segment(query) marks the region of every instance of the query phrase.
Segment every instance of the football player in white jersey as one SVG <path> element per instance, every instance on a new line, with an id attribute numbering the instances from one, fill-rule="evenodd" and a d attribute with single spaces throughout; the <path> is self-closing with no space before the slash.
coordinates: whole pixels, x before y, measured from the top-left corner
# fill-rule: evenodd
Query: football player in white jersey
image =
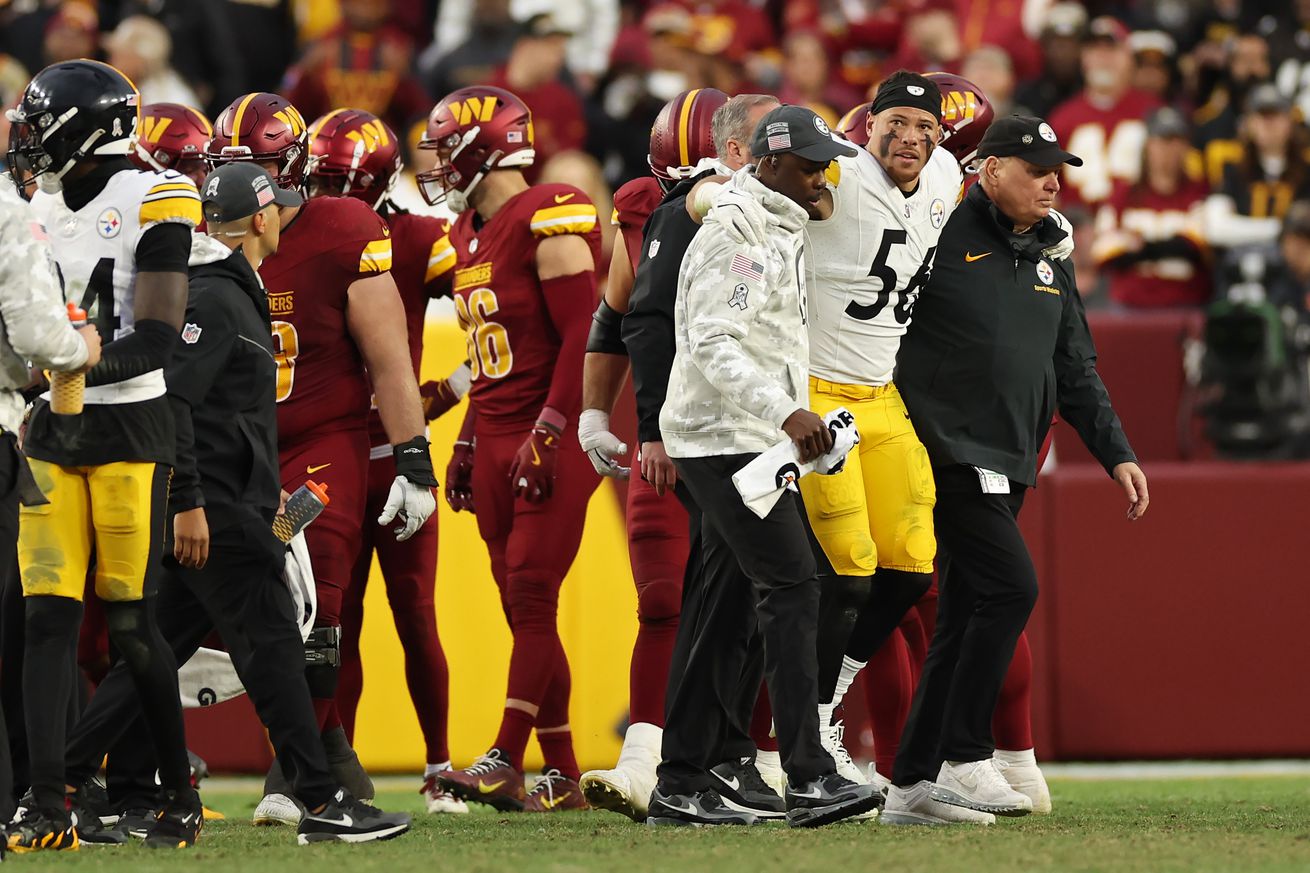
<path id="1" fill-rule="evenodd" d="M 55 414 L 46 395 L 35 404 L 24 445 L 36 481 L 49 503 L 21 508 L 18 555 L 26 609 L 23 691 L 34 803 L 8 833 L 10 849 L 76 848 L 80 841 L 123 842 L 127 835 L 100 829 L 96 815 L 70 815 L 65 796 L 65 731 L 86 576 L 94 561 L 95 592 L 104 602 L 111 641 L 131 671 L 147 720 L 158 763 L 165 802 L 147 834 L 147 844 L 168 848 L 193 845 L 200 827 L 201 806 L 190 780 L 174 659 L 157 631 L 146 600 L 157 582 L 167 529 L 167 491 L 174 454 L 174 430 L 162 372 L 179 338 L 187 297 L 187 265 L 192 232 L 202 216 L 195 184 L 176 172 L 141 171 L 129 162 L 139 118 L 139 93 L 115 67 L 83 59 L 53 65 L 38 73 L 7 117 L 13 124 L 7 160 L 15 179 L 36 178 L 33 211 L 45 225 L 67 300 L 86 310 L 106 341 L 100 363 L 87 373 L 81 414 Z M 74 814 L 81 804 L 80 789 L 70 796 Z"/>

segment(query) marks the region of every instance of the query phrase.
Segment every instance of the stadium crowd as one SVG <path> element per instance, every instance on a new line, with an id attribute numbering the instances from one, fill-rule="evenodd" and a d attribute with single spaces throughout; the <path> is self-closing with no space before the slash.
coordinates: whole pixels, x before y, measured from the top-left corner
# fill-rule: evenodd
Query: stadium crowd
<path id="1" fill-rule="evenodd" d="M 977 823 L 1051 809 L 1031 739 L 1026 621 L 1037 586 L 1015 519 L 1038 470 L 1055 403 L 1142 516 L 1147 485 L 1097 374 L 1083 309 L 1203 308 L 1233 292 L 1302 322 L 1310 305 L 1310 4 L 957 2 L 398 0 L 10 0 L 0 6 L 0 97 L 9 169 L 67 289 L 82 288 L 84 356 L 67 324 L 43 323 L 56 350 L 9 349 L 51 372 L 50 392 L 10 379 L 32 401 L 17 468 L 4 622 L 3 700 L 16 773 L 0 772 L 0 802 L 19 803 L 7 845 L 18 852 L 140 837 L 156 848 L 193 845 L 204 821 L 172 676 L 216 628 L 276 747 L 255 823 L 296 825 L 300 841 L 385 839 L 405 832 L 410 820 L 372 807 L 373 787 L 353 751 L 363 589 L 376 551 L 406 654 L 406 676 L 427 744 L 422 791 L 428 811 L 610 809 L 657 824 L 749 824 L 774 817 L 802 827 L 878 813 L 891 823 Z M 628 478 L 629 451 L 607 427 L 631 358 L 639 421 L 627 526 L 642 625 L 632 657 L 631 722 L 615 769 L 580 773 L 568 720 L 571 674 L 556 625 L 559 589 L 579 547 L 589 498 L 604 476 Z M 453 510 L 475 512 L 514 639 L 503 720 L 486 754 L 456 770 L 446 745 L 447 673 L 434 619 L 436 478 L 425 423 L 471 399 L 439 489 Z M 987 385 L 1014 416 L 964 437 L 941 423 L 979 395 L 933 386 L 932 344 L 899 346 L 950 229 L 961 264 L 983 259 L 964 244 L 980 238 L 1015 252 L 979 267 L 1039 292 L 1011 305 L 1043 340 Z M 314 499 L 322 513 L 304 532 L 315 604 L 300 665 L 291 607 L 255 583 L 294 574 L 299 557 L 272 540 L 279 524 Z M 450 297 L 468 338 L 468 361 L 444 380 L 419 381 L 424 313 L 434 298 Z M 896 692 L 871 702 L 878 761 L 860 770 L 842 747 L 841 698 L 865 666 Z M 753 506 L 728 486 L 781 435 L 818 474 Z M 951 582 L 934 583 L 934 478 L 956 517 Z M 967 539 L 981 517 L 1012 550 L 1001 560 Z M 69 412 L 60 376 L 86 372 L 87 411 Z M 524 782 L 523 753 L 534 732 L 548 762 L 539 780 Z M 131 484 L 135 513 L 111 533 L 105 510 L 128 502 L 111 472 Z M 99 688 L 83 710 L 71 678 L 74 658 Z M 249 599 L 212 590 L 227 573 L 252 586 Z M 854 423 L 860 437 L 832 461 L 837 432 Z M 945 695 L 957 658 L 970 693 Z M 742 348 L 695 358 L 726 335 Z M 916 748 L 896 757 L 907 714 Z M 108 798 L 93 776 L 108 752 Z"/>

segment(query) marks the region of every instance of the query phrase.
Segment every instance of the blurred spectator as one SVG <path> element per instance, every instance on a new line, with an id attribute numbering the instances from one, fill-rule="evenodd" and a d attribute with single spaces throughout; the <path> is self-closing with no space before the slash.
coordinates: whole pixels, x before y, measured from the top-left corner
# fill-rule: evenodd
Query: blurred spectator
<path id="1" fill-rule="evenodd" d="M 524 22 L 507 64 L 487 83 L 511 91 L 526 103 L 533 115 L 537 160 L 534 167 L 526 168 L 529 181 L 534 181 L 541 168 L 556 153 L 584 147 L 587 131 L 582 102 L 576 93 L 561 80 L 570 33 L 549 14 L 539 14 Z"/>
<path id="2" fill-rule="evenodd" d="M 991 103 L 996 117 L 1004 117 L 1014 113 L 1015 76 L 1010 57 L 1004 50 L 996 46 L 984 45 L 974 50 L 965 58 L 961 68 L 961 75 L 979 87 Z"/>
<path id="3" fill-rule="evenodd" d="M 489 81 L 497 69 L 507 63 L 520 29 L 510 14 L 510 0 L 477 0 L 476 5 L 459 0 L 443 2 L 437 18 L 436 39 L 420 59 L 419 66 L 428 95 L 435 101 L 455 90 Z M 467 26 L 461 27 L 458 20 L 447 25 L 447 19 L 465 12 L 470 14 Z M 461 32 L 468 34 L 461 40 L 456 40 L 454 34 Z"/>
<path id="4" fill-rule="evenodd" d="M 1042 73 L 1042 50 L 1032 37 L 1040 32 L 1040 25 L 1029 26 L 1029 20 L 1037 16 L 1048 2 L 1026 2 L 1022 0 L 954 0 L 962 54 L 968 54 L 984 45 L 997 45 L 1009 55 L 1013 68 L 1021 78 L 1028 78 Z"/>
<path id="5" fill-rule="evenodd" d="M 784 103 L 806 106 L 825 120 L 833 128 L 844 112 L 861 101 L 859 93 L 832 77 L 829 62 L 829 54 L 823 39 L 813 31 L 799 31 L 789 35 L 784 42 L 783 83 L 776 96 Z"/>
<path id="6" fill-rule="evenodd" d="M 1278 306 L 1290 306 L 1303 313 L 1310 311 L 1310 200 L 1299 200 L 1290 206 L 1284 220 L 1279 237 L 1279 247 L 1283 268 L 1279 276 L 1271 285 L 1269 292 L 1270 301 Z"/>
<path id="7" fill-rule="evenodd" d="M 267 35 L 256 29 L 237 31 L 231 14 L 232 4 L 243 0 L 102 0 L 102 8 L 117 7 L 117 15 L 107 17 L 104 26 L 112 29 L 120 20 L 136 15 L 145 15 L 158 20 L 167 28 L 172 42 L 171 65 L 197 93 L 208 116 L 213 118 L 232 100 L 247 90 L 245 65 L 247 57 L 258 57 L 257 52 L 265 50 L 284 57 L 289 47 L 284 43 L 274 44 L 273 39 L 284 40 L 287 34 L 275 31 Z M 257 0 L 261 5 L 274 6 L 277 0 Z"/>
<path id="8" fill-rule="evenodd" d="M 831 75 L 855 90 L 861 102 L 867 98 L 866 93 L 891 69 L 882 62 L 896 50 L 903 30 L 899 8 L 895 4 L 877 0 L 789 0 L 783 7 L 783 31 L 788 34 L 801 30 L 811 30 L 821 34 L 832 47 Z"/>
<path id="9" fill-rule="evenodd" d="M 1082 89 L 1082 69 L 1080 61 L 1080 49 L 1083 32 L 1087 24 L 1086 10 L 1077 2 L 1060 2 L 1053 5 L 1048 12 L 1040 34 L 1040 41 L 1044 70 L 1033 78 L 1023 81 L 1015 91 L 1015 109 L 1048 119 L 1055 108 L 1075 96 Z"/>
<path id="10" fill-rule="evenodd" d="M 1208 199 L 1205 212 L 1205 234 L 1212 246 L 1270 245 L 1278 238 L 1282 220 L 1294 200 L 1310 197 L 1310 131 L 1294 118 L 1291 103 L 1273 84 L 1265 83 L 1251 91 L 1239 127 L 1239 140 L 1242 151 L 1238 161 L 1225 167 L 1222 187 Z"/>
<path id="11" fill-rule="evenodd" d="M 928 0 L 910 8 L 906 13 L 905 24 L 900 47 L 890 66 L 892 70 L 900 68 L 918 71 L 934 71 L 957 72 L 963 51 L 955 8 L 951 0 Z"/>
<path id="12" fill-rule="evenodd" d="M 322 40 L 308 48 L 303 59 L 289 71 L 284 93 L 307 119 L 316 118 L 335 108 L 350 107 L 376 114 L 395 130 L 406 130 L 413 121 L 426 115 L 433 104 L 418 82 L 409 72 L 412 58 L 411 43 L 409 36 L 388 23 L 392 0 L 341 0 L 342 24 Z"/>
<path id="13" fill-rule="evenodd" d="M 23 2 L 4 2 L 0 0 L 0 54 L 11 56 L 27 70 L 35 73 L 44 67 L 43 37 L 47 24 L 59 7 L 61 0 L 27 0 Z"/>
<path id="14" fill-rule="evenodd" d="M 30 74 L 16 59 L 8 55 L 0 54 L 0 107 L 6 108 L 16 105 L 30 78 Z M 8 148 L 10 123 L 2 111 L 0 111 L 0 147 Z M 0 173 L 5 172 L 5 168 L 0 167 Z"/>
<path id="15" fill-rule="evenodd" d="M 1177 102 L 1177 79 L 1175 62 L 1176 45 L 1172 37 L 1162 31 L 1136 31 L 1129 36 L 1129 46 L 1132 50 L 1135 63 L 1133 87 L 1162 101 L 1172 99 Z"/>
<path id="16" fill-rule="evenodd" d="M 38 69 L 50 64 L 82 58 L 98 58 L 100 54 L 99 47 L 99 19 L 95 8 L 80 2 L 65 2 L 48 21 L 43 38 L 43 62 Z"/>
<path id="17" fill-rule="evenodd" d="M 1310 119 L 1310 0 L 1291 0 L 1287 9 L 1287 21 L 1280 21 L 1279 25 L 1269 37 L 1270 48 L 1275 68 L 1275 80 L 1284 93 L 1292 96 L 1301 113 L 1302 119 Z"/>
<path id="18" fill-rule="evenodd" d="M 1158 109 L 1148 118 L 1142 177 L 1136 183 L 1117 182 L 1110 198 L 1097 213 L 1093 254 L 1102 273 L 1107 276 L 1111 300 L 1121 306 L 1139 308 L 1205 304 L 1212 296 L 1207 250 L 1201 236 L 1201 212 L 1208 190 L 1202 182 L 1189 178 L 1186 167 L 1190 149 L 1189 126 L 1183 114 L 1172 106 Z"/>
<path id="19" fill-rule="evenodd" d="M 1262 36 L 1250 34 L 1235 37 L 1229 43 L 1221 76 L 1205 105 L 1194 114 L 1197 125 L 1195 144 L 1202 152 L 1206 177 L 1212 188 L 1217 188 L 1222 184 L 1226 166 L 1240 159 L 1241 150 L 1238 140 L 1239 119 L 1248 95 L 1255 86 L 1268 80 L 1271 74 L 1268 43 Z"/>
<path id="20" fill-rule="evenodd" d="M 230 32 L 241 34 L 240 40 L 236 42 L 240 64 L 239 76 L 232 77 L 232 82 L 220 86 L 215 91 L 224 91 L 236 84 L 232 97 L 246 91 L 276 91 L 284 80 L 286 72 L 296 57 L 296 29 L 292 0 L 226 0 L 224 13 L 228 21 Z M 224 99 L 223 105 L 230 101 L 230 97 Z"/>
<path id="21" fill-rule="evenodd" d="M 1132 88 L 1133 56 L 1127 43 L 1128 31 L 1122 23 L 1106 15 L 1090 21 L 1082 46 L 1081 61 L 1085 86 L 1083 92 L 1056 108 L 1048 119 L 1064 147 L 1084 160 L 1081 167 L 1065 166 L 1061 204 L 1081 202 L 1095 208 L 1110 195 L 1115 180 L 1137 182 L 1146 135 L 1143 118 L 1160 104 L 1156 97 Z"/>
<path id="22" fill-rule="evenodd" d="M 745 0 L 675 0 L 670 5 L 681 7 L 691 14 L 685 36 L 689 48 L 699 60 L 699 81 L 690 86 L 713 87 L 731 94 L 756 88 L 776 90 L 781 82 L 781 57 L 772 23 L 763 10 Z"/>
<path id="23" fill-rule="evenodd" d="M 172 46 L 168 31 L 156 20 L 143 16 L 133 16 L 123 20 L 104 40 L 109 62 L 132 80 L 140 92 L 142 104 L 168 102 L 196 108 L 202 104 L 196 94 L 169 64 Z"/>

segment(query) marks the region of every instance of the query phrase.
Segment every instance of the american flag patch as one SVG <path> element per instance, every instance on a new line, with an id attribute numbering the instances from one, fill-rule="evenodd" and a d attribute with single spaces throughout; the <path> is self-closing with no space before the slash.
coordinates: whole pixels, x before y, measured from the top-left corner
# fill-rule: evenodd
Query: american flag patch
<path id="1" fill-rule="evenodd" d="M 752 280 L 759 281 L 763 281 L 763 265 L 741 254 L 735 254 L 732 259 L 730 266 L 730 271 L 736 274 Z"/>
<path id="2" fill-rule="evenodd" d="M 511 130 L 506 133 L 506 141 L 512 143 L 521 143 L 523 140 L 523 135 L 521 131 Z"/>
<path id="3" fill-rule="evenodd" d="M 767 136 L 767 146 L 770 151 L 783 151 L 791 149 L 791 141 L 789 133 Z"/>

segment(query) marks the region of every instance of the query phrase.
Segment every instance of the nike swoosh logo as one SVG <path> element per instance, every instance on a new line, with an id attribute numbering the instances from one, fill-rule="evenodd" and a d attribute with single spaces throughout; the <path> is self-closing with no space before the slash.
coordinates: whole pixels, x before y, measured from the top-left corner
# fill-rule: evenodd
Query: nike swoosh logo
<path id="1" fill-rule="evenodd" d="M 452 226 L 449 221 L 442 221 L 442 234 L 448 234 Z"/>
<path id="2" fill-rule="evenodd" d="M 698 810 L 690 804 L 683 806 L 678 805 L 668 800 L 661 800 L 663 804 L 671 809 L 690 815 L 698 815 Z"/>
<path id="3" fill-rule="evenodd" d="M 816 799 L 822 796 L 820 791 L 816 789 L 805 792 L 793 791 L 791 792 L 793 796 L 807 798 Z"/>
<path id="4" fill-rule="evenodd" d="M 568 194 L 560 195 L 554 195 L 554 202 L 558 204 L 564 203 L 573 198 L 575 195 L 573 192 Z"/>
<path id="5" fill-rule="evenodd" d="M 728 779 L 716 773 L 716 777 L 733 791 L 739 791 L 740 785 L 739 780 L 735 777 Z"/>
<path id="6" fill-rule="evenodd" d="M 354 825 L 353 819 L 349 815 L 343 814 L 339 818 L 331 819 L 320 816 L 313 816 L 314 819 L 324 823 L 338 825 L 348 828 Z"/>
<path id="7" fill-rule="evenodd" d="M 541 802 L 543 806 L 548 809 L 552 809 L 572 796 L 572 792 L 567 792 L 551 800 L 552 799 L 546 799 Z"/>
<path id="8" fill-rule="evenodd" d="M 507 780 L 502 780 L 493 784 L 489 785 L 480 779 L 478 783 L 478 790 L 484 794 L 489 794 L 495 791 L 504 785 Z"/>
<path id="9" fill-rule="evenodd" d="M 311 475 L 331 465 L 331 462 L 325 464 L 314 466 L 307 466 L 306 471 L 307 475 Z"/>
<path id="10" fill-rule="evenodd" d="M 541 466 L 541 460 L 537 450 L 534 443 L 530 444 L 533 456 L 532 462 L 534 466 Z"/>
<path id="11" fill-rule="evenodd" d="M 978 255 L 972 255 L 970 252 L 966 252 L 964 258 L 966 262 L 971 263 L 986 257 L 993 253 L 988 251 Z"/>

